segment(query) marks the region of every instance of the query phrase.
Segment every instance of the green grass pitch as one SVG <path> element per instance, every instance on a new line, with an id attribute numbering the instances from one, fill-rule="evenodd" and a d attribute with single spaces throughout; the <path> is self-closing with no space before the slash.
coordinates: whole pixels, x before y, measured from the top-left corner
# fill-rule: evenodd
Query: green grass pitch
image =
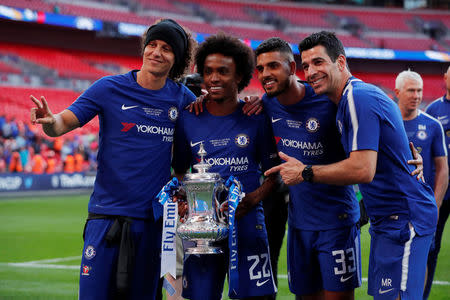
<path id="1" fill-rule="evenodd" d="M 82 246 L 82 232 L 87 212 L 88 195 L 69 196 L 34 197 L 11 199 L 0 199 L 0 299 L 77 299 L 77 292 L 79 268 Z M 450 226 L 447 226 L 444 236 L 435 277 L 436 283 L 433 287 L 430 298 L 434 300 L 449 299 L 450 291 Z M 277 299 L 295 299 L 289 291 L 287 282 L 286 253 L 285 245 L 282 250 L 279 265 L 279 291 Z M 362 248 L 363 278 L 367 278 L 367 270 L 369 247 L 369 236 L 365 225 L 361 237 Z M 368 282 L 364 281 L 362 287 L 355 291 L 355 299 L 372 299 L 366 294 Z M 224 299 L 228 299 L 225 292 Z"/>

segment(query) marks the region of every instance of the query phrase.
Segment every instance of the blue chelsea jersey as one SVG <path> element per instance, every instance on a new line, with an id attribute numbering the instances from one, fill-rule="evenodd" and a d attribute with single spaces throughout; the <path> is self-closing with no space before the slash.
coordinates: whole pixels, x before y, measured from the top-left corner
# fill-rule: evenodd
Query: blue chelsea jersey
<path id="1" fill-rule="evenodd" d="M 184 86 L 167 79 L 164 87 L 159 90 L 151 90 L 141 87 L 136 81 L 136 70 L 125 74 L 104 77 L 97 81 L 82 94 L 68 109 L 74 113 L 82 126 L 98 114 L 100 127 L 99 136 L 98 169 L 93 192 L 89 204 L 89 212 L 101 214 L 126 216 L 140 218 L 149 218 L 152 214 L 154 208 L 159 209 L 155 197 L 162 187 L 170 178 L 171 151 L 175 127 L 180 110 L 195 99 L 194 95 Z"/>
<path id="2" fill-rule="evenodd" d="M 254 116 L 247 116 L 241 111 L 244 104 L 240 103 L 236 111 L 226 116 L 212 116 L 205 107 L 203 113 L 197 116 L 185 110 L 181 112 L 179 126 L 177 127 L 174 148 L 174 155 L 172 164 L 175 171 L 182 174 L 186 172 L 189 167 L 199 162 L 200 158 L 197 153 L 202 143 L 206 152 L 205 162 L 212 165 L 208 172 L 219 173 L 225 181 L 232 174 L 241 182 L 245 193 L 250 193 L 260 186 L 261 172 L 279 163 L 270 125 L 264 115 Z M 264 222 L 261 201 L 257 206 L 260 221 Z M 251 214 L 257 213 L 253 210 Z"/>
<path id="3" fill-rule="evenodd" d="M 341 141 L 348 156 L 352 151 L 365 150 L 372 150 L 377 152 L 377 162 L 375 176 L 371 183 L 359 185 L 374 230 L 384 230 L 391 226 L 388 222 L 383 222 L 393 215 L 398 215 L 401 219 L 412 223 L 416 231 L 419 235 L 432 233 L 435 229 L 437 218 L 437 209 L 433 192 L 429 186 L 409 174 L 415 169 L 406 163 L 412 156 L 398 105 L 385 95 L 379 88 L 352 77 L 347 84 L 339 103 L 336 119 L 337 125 L 341 134 Z M 402 226 L 399 222 L 397 226 Z"/>
<path id="4" fill-rule="evenodd" d="M 412 142 L 423 158 L 424 172 L 425 181 L 433 188 L 435 179 L 435 166 L 434 157 L 447 156 L 447 151 L 442 126 L 436 119 L 425 113 L 419 110 L 417 117 L 411 120 L 404 120 L 404 124 L 408 139 Z"/>
<path id="5" fill-rule="evenodd" d="M 447 153 L 450 149 L 450 100 L 444 96 L 433 101 L 426 109 L 426 112 L 430 115 L 438 120 L 442 124 L 445 136 L 445 141 L 447 149 Z M 450 170 L 450 160 L 448 160 L 449 164 L 448 165 Z M 450 181 L 450 174 L 449 179 Z M 447 190 L 450 191 L 450 189 Z"/>
<path id="6" fill-rule="evenodd" d="M 286 106 L 281 104 L 276 97 L 269 97 L 265 94 L 263 98 L 264 110 L 270 116 L 278 150 L 301 161 L 305 164 L 330 164 L 345 159 L 345 154 L 339 139 L 339 134 L 335 124 L 336 106 L 326 96 L 316 95 L 310 85 L 304 83 L 305 89 L 305 97 L 295 104 Z M 303 182 L 294 186 L 290 186 L 289 219 L 289 225 L 303 230 L 327 230 L 355 224 L 359 218 L 359 206 L 352 187 Z"/>

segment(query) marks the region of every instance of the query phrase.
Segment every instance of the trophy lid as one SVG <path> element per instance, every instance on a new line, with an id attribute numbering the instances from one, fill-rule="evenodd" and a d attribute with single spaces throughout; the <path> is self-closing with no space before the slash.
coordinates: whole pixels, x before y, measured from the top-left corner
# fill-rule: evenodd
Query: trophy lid
<path id="1" fill-rule="evenodd" d="M 204 148 L 203 143 L 200 143 L 199 150 L 197 154 L 200 156 L 200 162 L 192 166 L 198 172 L 196 173 L 190 173 L 185 175 L 185 180 L 219 180 L 221 176 L 217 173 L 212 173 L 206 172 L 210 169 L 211 165 L 209 163 L 205 162 L 204 157 L 205 157 L 207 153 Z"/>

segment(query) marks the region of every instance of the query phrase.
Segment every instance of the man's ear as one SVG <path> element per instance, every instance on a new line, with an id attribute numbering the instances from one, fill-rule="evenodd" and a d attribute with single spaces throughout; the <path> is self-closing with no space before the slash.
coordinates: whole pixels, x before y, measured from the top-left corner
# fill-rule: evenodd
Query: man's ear
<path id="1" fill-rule="evenodd" d="M 296 63 L 295 61 L 291 61 L 290 63 L 289 61 L 290 71 L 290 75 L 295 75 L 296 73 Z"/>
<path id="2" fill-rule="evenodd" d="M 342 54 L 338 56 L 337 61 L 339 70 L 342 71 L 346 69 L 347 67 L 346 57 Z"/>

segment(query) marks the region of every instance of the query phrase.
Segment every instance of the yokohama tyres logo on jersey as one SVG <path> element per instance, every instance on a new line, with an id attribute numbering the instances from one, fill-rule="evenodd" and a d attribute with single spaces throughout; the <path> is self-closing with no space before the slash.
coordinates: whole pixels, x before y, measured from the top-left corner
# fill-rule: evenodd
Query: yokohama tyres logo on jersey
<path id="1" fill-rule="evenodd" d="M 206 163 L 210 164 L 212 166 L 229 166 L 230 168 L 230 172 L 235 172 L 244 171 L 248 170 L 249 161 L 248 157 L 244 156 L 242 157 L 219 157 L 209 158 L 205 159 Z"/>
<path id="2" fill-rule="evenodd" d="M 172 142 L 173 138 L 174 128 L 165 127 L 150 125 L 144 125 L 140 124 L 132 123 L 121 122 L 121 123 L 123 127 L 121 131 L 123 132 L 127 132 L 129 131 L 136 126 L 136 129 L 138 133 L 150 134 L 162 135 L 163 137 L 163 141 Z"/>
<path id="3" fill-rule="evenodd" d="M 286 138 L 276 137 L 275 136 L 276 143 L 278 146 L 280 142 L 283 147 L 292 148 L 296 149 L 303 150 L 303 155 L 306 156 L 314 156 L 323 154 L 324 150 L 324 148 L 321 142 L 314 142 L 300 141 Z"/>

